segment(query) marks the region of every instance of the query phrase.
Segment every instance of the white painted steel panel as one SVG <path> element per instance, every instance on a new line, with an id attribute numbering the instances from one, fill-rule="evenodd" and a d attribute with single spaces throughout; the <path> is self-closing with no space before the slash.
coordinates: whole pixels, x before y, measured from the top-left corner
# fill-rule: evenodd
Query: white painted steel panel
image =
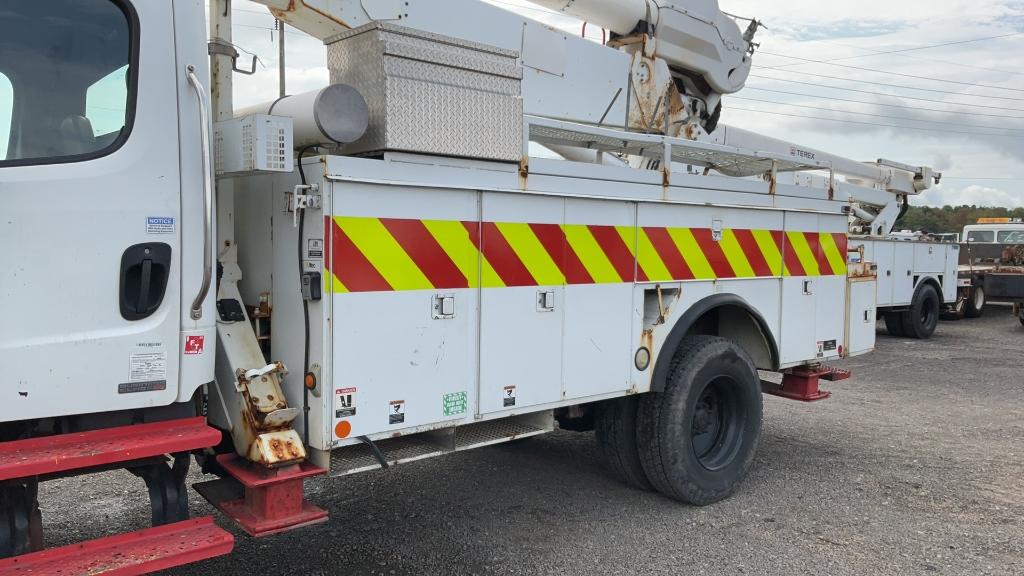
<path id="1" fill-rule="evenodd" d="M 911 303 L 916 286 L 914 278 L 914 260 L 915 244 L 910 242 L 891 241 L 894 250 L 893 271 L 893 289 L 891 306 L 905 306 Z"/>
<path id="2" fill-rule="evenodd" d="M 888 306 L 892 305 L 895 280 L 894 272 L 895 256 L 894 243 L 887 241 L 865 241 L 864 244 L 867 250 L 866 259 L 877 264 L 877 306 Z"/>
<path id="3" fill-rule="evenodd" d="M 946 251 L 943 244 L 924 242 L 913 242 L 914 248 L 914 275 L 930 274 L 939 275 L 943 273 L 946 267 Z"/>
<path id="4" fill-rule="evenodd" d="M 563 321 L 566 308 L 564 284 L 543 286 L 483 288 L 480 297 L 480 381 L 479 400 L 481 413 L 504 411 L 521 413 L 524 408 L 562 400 L 562 359 Z M 485 193 L 482 197 L 482 222 L 554 224 L 560 225 L 564 222 L 565 200 L 561 198 L 549 198 L 518 195 Z M 538 295 L 543 291 L 554 291 L 555 309 L 550 311 L 538 311 Z M 484 253 L 488 252 L 488 239 L 485 233 L 482 238 Z"/>
<path id="5" fill-rule="evenodd" d="M 849 314 L 846 344 L 847 355 L 854 356 L 869 352 L 874 349 L 876 334 L 876 310 L 875 297 L 876 287 L 874 281 L 858 280 L 849 282 Z"/>
<path id="6" fill-rule="evenodd" d="M 817 303 L 822 287 L 818 277 L 785 277 L 782 282 L 782 309 L 780 355 L 782 365 L 817 357 Z M 818 214 L 786 212 L 785 217 L 785 231 L 790 232 L 819 231 L 819 219 Z M 788 248 L 790 242 L 788 237 L 783 241 Z"/>
<path id="7" fill-rule="evenodd" d="M 584 398 L 600 394 L 627 390 L 630 386 L 630 368 L 636 346 L 631 339 L 633 285 L 628 283 L 615 284 L 570 285 L 565 288 L 564 392 L 566 398 Z M 573 225 L 633 226 L 635 217 L 635 204 L 626 202 L 566 199 L 565 224 Z"/>
<path id="8" fill-rule="evenodd" d="M 350 438 L 385 431 L 394 434 L 425 426 L 471 418 L 476 402 L 478 322 L 478 291 L 472 288 L 440 290 L 455 297 L 455 317 L 450 319 L 433 319 L 432 301 L 437 291 L 423 290 L 324 294 L 331 302 L 332 349 L 330 379 L 321 400 L 332 403 L 333 423 L 346 419 L 351 425 Z M 335 216 L 476 221 L 478 217 L 478 194 L 470 191 L 435 190 L 338 182 L 333 184 L 330 204 Z M 466 412 L 445 415 L 445 395 L 466 395 Z M 355 414 L 349 415 L 343 406 L 335 404 L 338 395 L 354 394 Z M 332 424 L 328 437 L 335 438 Z"/>

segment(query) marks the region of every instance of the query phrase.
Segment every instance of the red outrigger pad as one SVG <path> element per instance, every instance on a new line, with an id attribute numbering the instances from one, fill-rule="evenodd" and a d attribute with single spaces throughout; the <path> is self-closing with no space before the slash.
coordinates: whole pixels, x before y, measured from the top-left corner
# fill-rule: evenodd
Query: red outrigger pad
<path id="1" fill-rule="evenodd" d="M 0 443 L 0 481 L 43 475 L 99 466 L 157 456 L 170 453 L 185 452 L 216 445 L 220 441 L 221 432 L 208 426 L 204 417 L 196 417 L 44 437 Z"/>
<path id="2" fill-rule="evenodd" d="M 217 457 L 217 461 L 244 487 L 244 498 L 214 503 L 219 509 L 252 536 L 261 537 L 327 521 L 329 515 L 326 511 L 311 504 L 304 499 L 304 478 L 326 474 L 327 470 L 315 466 L 307 461 L 282 468 L 269 469 L 247 463 L 235 455 L 225 454 Z"/>
<path id="3" fill-rule="evenodd" d="M 80 575 L 129 576 L 154 572 L 231 553 L 234 542 L 233 536 L 214 524 L 212 517 L 204 517 L 118 535 L 0 560 L 0 576 L 59 574 Z"/>
<path id="4" fill-rule="evenodd" d="M 815 402 L 829 398 L 831 393 L 819 389 L 819 379 L 830 381 L 846 380 L 852 376 L 851 371 L 826 365 L 821 365 L 813 368 L 809 367 L 796 368 L 784 374 L 781 385 L 762 381 L 762 389 L 764 393 L 802 402 Z"/>

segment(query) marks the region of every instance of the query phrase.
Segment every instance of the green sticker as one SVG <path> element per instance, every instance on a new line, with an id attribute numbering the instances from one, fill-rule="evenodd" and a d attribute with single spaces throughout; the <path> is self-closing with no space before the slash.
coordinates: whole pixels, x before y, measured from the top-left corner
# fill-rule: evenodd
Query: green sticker
<path id="1" fill-rule="evenodd" d="M 443 412 L 444 416 L 452 416 L 466 413 L 468 408 L 468 397 L 466 391 L 453 393 L 445 394 L 443 398 Z"/>

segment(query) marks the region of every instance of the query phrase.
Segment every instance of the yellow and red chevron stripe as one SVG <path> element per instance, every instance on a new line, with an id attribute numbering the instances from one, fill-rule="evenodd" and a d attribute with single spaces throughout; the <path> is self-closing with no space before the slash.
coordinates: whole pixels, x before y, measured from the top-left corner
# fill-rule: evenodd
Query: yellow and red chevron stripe
<path id="1" fill-rule="evenodd" d="M 326 218 L 325 225 L 327 251 L 325 255 L 327 287 L 335 292 L 359 292 L 597 284 L 769 277 L 846 275 L 847 235 L 769 230 L 725 229 L 717 241 L 711 229 L 691 228 L 578 225 L 344 217 Z"/>

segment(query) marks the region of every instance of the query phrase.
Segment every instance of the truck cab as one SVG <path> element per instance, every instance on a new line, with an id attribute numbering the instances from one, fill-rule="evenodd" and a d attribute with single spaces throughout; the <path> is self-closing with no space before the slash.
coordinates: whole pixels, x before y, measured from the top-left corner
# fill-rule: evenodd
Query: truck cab
<path id="1" fill-rule="evenodd" d="M 1024 220 L 1007 218 L 981 218 L 977 224 L 965 226 L 963 233 L 964 241 L 971 244 L 1024 244 Z"/>
<path id="2" fill-rule="evenodd" d="M 0 226 L 0 316 L 0 362 L 5 366 L 0 405 L 0 422 L 33 422 L 73 415 L 145 410 L 190 401 L 198 388 L 213 380 L 213 355 L 206 350 L 214 335 L 213 303 L 208 301 L 196 315 L 190 310 L 203 282 L 204 245 L 202 158 L 197 145 L 201 128 L 198 100 L 186 77 L 189 64 L 205 77 L 207 66 L 203 4 L 197 1 L 56 0 L 7 3 L 2 14 L 6 31 L 0 39 L 0 192 L 5 203 Z M 103 425 L 99 417 L 63 422 L 63 429 Z"/>

